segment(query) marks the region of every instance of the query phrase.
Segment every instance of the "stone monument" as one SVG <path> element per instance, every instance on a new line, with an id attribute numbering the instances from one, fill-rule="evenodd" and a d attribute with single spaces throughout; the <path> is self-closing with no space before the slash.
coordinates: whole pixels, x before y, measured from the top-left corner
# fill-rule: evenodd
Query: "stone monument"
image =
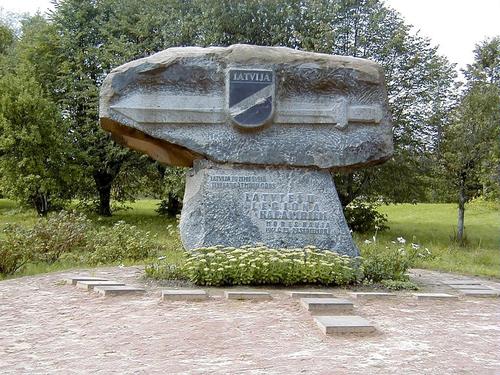
<path id="1" fill-rule="evenodd" d="M 192 47 L 172 48 L 123 65 L 113 70 L 103 82 L 100 99 L 100 119 L 102 127 L 111 133 L 117 142 L 145 153 L 164 164 L 191 167 L 187 177 L 180 227 L 182 242 L 187 249 L 216 245 L 238 246 L 262 243 L 272 247 L 288 248 L 312 245 L 352 256 L 359 254 L 352 240 L 330 172 L 337 170 L 350 170 L 383 162 L 393 154 L 392 129 L 382 68 L 376 63 L 363 59 L 304 52 L 282 47 L 265 47 L 245 45 L 204 48 Z"/>

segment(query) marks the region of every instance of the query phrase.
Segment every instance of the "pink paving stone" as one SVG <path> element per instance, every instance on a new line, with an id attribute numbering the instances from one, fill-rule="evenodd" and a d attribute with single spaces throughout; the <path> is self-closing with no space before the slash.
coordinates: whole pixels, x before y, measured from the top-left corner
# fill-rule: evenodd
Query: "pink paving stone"
<path id="1" fill-rule="evenodd" d="M 177 304 L 161 303 L 158 297 L 164 286 L 154 282 L 143 280 L 144 270 L 138 267 L 92 269 L 94 276 L 120 280 L 131 285 L 144 286 L 148 293 L 139 297 L 102 298 L 60 285 L 60 280 L 74 275 L 75 271 L 32 276 L 0 281 L 0 374 L 199 374 L 302 374 L 377 375 L 400 374 L 500 374 L 500 330 L 494 328 L 500 326 L 500 298 L 463 298 L 451 303 L 421 304 L 411 298 L 398 298 L 390 300 L 374 300 L 356 307 L 356 313 L 376 325 L 377 332 L 361 338 L 356 334 L 326 337 L 317 327 L 310 314 L 292 299 L 277 288 L 272 300 L 265 303 L 237 302 L 216 298 L 207 303 Z M 421 271 L 421 281 L 445 278 L 443 272 Z M 206 288 L 210 295 L 222 297 L 224 289 Z M 343 298 L 347 297 L 346 290 L 329 288 L 332 293 Z M 493 280 L 484 280 L 493 287 L 497 285 Z"/>

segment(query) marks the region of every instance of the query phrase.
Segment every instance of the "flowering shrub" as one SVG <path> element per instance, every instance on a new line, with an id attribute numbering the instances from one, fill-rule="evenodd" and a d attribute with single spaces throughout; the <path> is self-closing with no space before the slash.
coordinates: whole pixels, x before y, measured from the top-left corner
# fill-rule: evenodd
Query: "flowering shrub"
<path id="1" fill-rule="evenodd" d="M 195 284 L 216 286 L 225 285 L 273 284 L 290 285 L 306 283 L 325 285 L 345 285 L 356 281 L 359 277 L 356 265 L 356 259 L 327 250 L 320 250 L 311 246 L 301 249 L 274 249 L 263 246 L 246 246 L 239 248 L 216 246 L 215 247 L 201 248 L 188 255 L 188 259 L 183 267 L 184 274 Z"/>
<path id="2" fill-rule="evenodd" d="M 142 231 L 132 225 L 127 224 L 123 221 L 119 221 L 111 227 L 102 227 L 98 230 L 95 230 L 90 233 L 91 240 L 89 240 L 87 248 L 89 252 L 86 257 L 86 261 L 91 265 L 106 264 L 127 260 L 141 260 L 146 258 L 151 255 L 155 255 L 159 251 L 159 246 L 155 240 L 155 235 L 151 235 L 151 233 Z"/>
<path id="3" fill-rule="evenodd" d="M 420 245 L 414 243 L 408 244 L 406 240 L 402 237 L 398 237 L 396 241 L 392 241 L 390 245 L 384 247 L 377 243 L 376 239 L 374 236 L 373 241 L 369 240 L 365 240 L 361 248 L 362 262 L 362 269 L 365 280 L 371 282 L 380 282 L 383 280 L 396 280 L 405 281 L 408 279 L 406 272 L 413 263 L 417 257 L 422 258 L 427 258 L 432 257 L 432 253 L 426 248 L 422 249 Z"/>

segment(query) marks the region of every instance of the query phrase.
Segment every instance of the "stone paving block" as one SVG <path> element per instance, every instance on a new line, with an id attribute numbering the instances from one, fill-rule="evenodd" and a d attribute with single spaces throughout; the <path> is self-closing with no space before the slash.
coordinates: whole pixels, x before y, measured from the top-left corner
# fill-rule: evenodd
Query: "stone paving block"
<path id="1" fill-rule="evenodd" d="M 336 297 L 331 293 L 327 292 L 325 292 L 305 291 L 290 291 L 286 294 L 293 298 L 332 298 Z"/>
<path id="2" fill-rule="evenodd" d="M 397 296 L 397 295 L 393 293 L 381 292 L 353 292 L 355 293 L 350 293 L 350 294 L 353 298 L 367 300 L 387 298 L 393 298 Z"/>
<path id="3" fill-rule="evenodd" d="M 414 293 L 413 296 L 418 300 L 443 300 L 458 299 L 458 296 L 445 293 Z"/>
<path id="4" fill-rule="evenodd" d="M 467 290 L 491 290 L 493 289 L 489 287 L 484 285 L 450 285 L 452 284 L 448 285 L 448 286 L 454 289 Z"/>
<path id="5" fill-rule="evenodd" d="M 141 294 L 145 293 L 145 289 L 124 285 L 119 285 L 115 286 L 95 286 L 94 291 L 104 296 L 111 296 L 132 295 Z"/>
<path id="6" fill-rule="evenodd" d="M 78 288 L 88 290 L 92 290 L 97 286 L 121 286 L 125 285 L 124 283 L 113 281 L 107 280 L 103 280 L 105 281 L 78 281 L 76 285 L 77 287 Z"/>
<path id="7" fill-rule="evenodd" d="M 65 279 L 66 284 L 76 285 L 78 281 L 108 281 L 108 279 L 98 277 L 84 276 L 73 276 L 75 277 L 70 277 Z"/>
<path id="8" fill-rule="evenodd" d="M 474 297 L 499 297 L 500 295 L 500 291 L 491 289 L 489 290 L 458 290 L 459 292 L 465 296 Z"/>
<path id="9" fill-rule="evenodd" d="M 481 285 L 481 283 L 480 281 L 470 280 L 447 280 L 442 282 L 442 283 L 448 285 Z"/>
<path id="10" fill-rule="evenodd" d="M 271 295 L 267 292 L 247 291 L 226 291 L 224 292 L 226 300 L 227 299 L 244 300 L 268 300 L 272 299 Z"/>
<path id="11" fill-rule="evenodd" d="M 375 327 L 367 320 L 359 316 L 350 315 L 348 316 L 319 316 L 314 318 L 315 322 L 326 335 L 336 334 L 355 333 L 369 334 L 375 331 Z"/>
<path id="12" fill-rule="evenodd" d="M 175 301 L 199 301 L 208 299 L 208 294 L 203 290 L 187 289 L 181 290 L 172 289 L 168 290 L 162 290 L 161 295 L 162 300 Z"/>
<path id="13" fill-rule="evenodd" d="M 352 312 L 354 307 L 352 302 L 346 299 L 334 298 L 302 298 L 301 303 L 311 314 L 316 315 L 323 315 L 327 314 L 329 315 L 343 313 L 347 314 Z"/>

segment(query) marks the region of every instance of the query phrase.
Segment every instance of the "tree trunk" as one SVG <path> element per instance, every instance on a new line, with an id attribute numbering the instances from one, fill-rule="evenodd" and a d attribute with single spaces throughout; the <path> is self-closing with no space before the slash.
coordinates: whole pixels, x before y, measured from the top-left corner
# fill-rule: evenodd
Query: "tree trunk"
<path id="1" fill-rule="evenodd" d="M 465 182 L 463 179 L 460 183 L 459 190 L 458 214 L 457 235 L 457 241 L 460 245 L 461 247 L 464 243 L 464 215 L 466 199 Z"/>
<path id="2" fill-rule="evenodd" d="M 98 214 L 101 216 L 111 216 L 112 212 L 110 207 L 111 191 L 112 183 L 116 175 L 112 175 L 106 172 L 98 171 L 93 173 L 94 181 L 95 181 L 99 196 L 99 201 Z"/>
<path id="3" fill-rule="evenodd" d="M 49 204 L 47 195 L 43 193 L 36 193 L 33 197 L 32 199 L 36 209 L 39 216 L 46 216 L 49 210 Z"/>

